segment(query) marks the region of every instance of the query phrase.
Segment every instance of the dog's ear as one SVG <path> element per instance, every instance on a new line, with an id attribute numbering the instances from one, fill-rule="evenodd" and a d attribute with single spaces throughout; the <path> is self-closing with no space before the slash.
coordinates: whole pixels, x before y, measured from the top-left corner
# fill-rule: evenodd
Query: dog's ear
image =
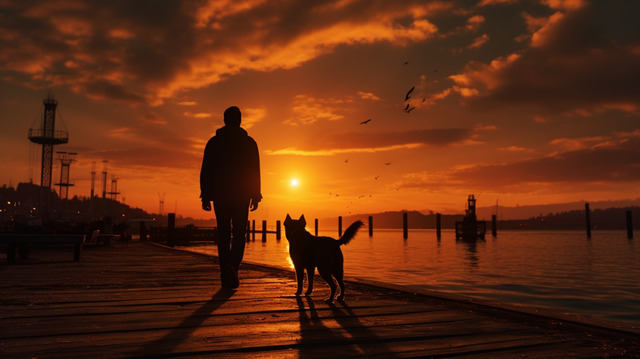
<path id="1" fill-rule="evenodd" d="M 306 226 L 306 221 L 304 215 L 301 215 L 300 219 L 299 220 L 299 221 L 302 225 L 303 227 Z"/>
<path id="2" fill-rule="evenodd" d="M 289 223 L 293 220 L 292 219 L 288 213 L 287 215 L 284 223 L 287 224 L 285 223 Z"/>

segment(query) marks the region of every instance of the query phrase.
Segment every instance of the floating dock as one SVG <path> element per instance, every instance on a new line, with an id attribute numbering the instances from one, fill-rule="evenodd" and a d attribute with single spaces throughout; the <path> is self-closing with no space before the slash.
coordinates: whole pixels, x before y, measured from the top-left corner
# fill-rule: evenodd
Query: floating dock
<path id="1" fill-rule="evenodd" d="M 69 248 L 39 250 L 35 248 L 28 260 L 18 260 L 16 264 L 0 264 L 0 357 L 5 358 L 259 358 L 334 358 L 357 357 L 373 358 L 442 357 L 486 358 L 617 357 L 640 357 L 640 335 L 637 331 L 582 323 L 536 313 L 524 313 L 512 308 L 502 308 L 445 295 L 417 293 L 406 288 L 351 281 L 347 283 L 346 304 L 327 305 L 323 301 L 330 291 L 318 276 L 312 297 L 296 297 L 293 271 L 243 263 L 240 272 L 240 287 L 235 291 L 220 290 L 219 270 L 215 258 L 134 241 L 127 247 L 86 247 L 79 263 L 69 260 Z"/>

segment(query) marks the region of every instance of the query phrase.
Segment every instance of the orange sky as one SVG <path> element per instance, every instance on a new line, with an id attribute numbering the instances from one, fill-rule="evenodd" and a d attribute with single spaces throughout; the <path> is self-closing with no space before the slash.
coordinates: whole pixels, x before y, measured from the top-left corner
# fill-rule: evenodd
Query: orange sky
<path id="1" fill-rule="evenodd" d="M 50 90 L 59 102 L 58 129 L 63 121 L 70 134 L 69 143 L 54 149 L 79 153 L 71 167 L 72 195 L 89 196 L 91 164 L 96 161 L 98 176 L 106 159 L 109 173 L 119 176 L 118 187 L 128 204 L 158 213 L 159 193 L 164 195 L 165 211 L 198 218 L 211 215 L 200 210 L 198 177 L 204 144 L 222 123 L 222 111 L 233 104 L 243 111 L 243 126 L 258 143 L 261 155 L 263 203 L 253 217 L 272 220 L 303 213 L 310 218 L 403 209 L 461 212 L 468 194 L 476 194 L 479 206 L 532 204 L 636 198 L 640 175 L 640 30 L 636 17 L 640 4 L 629 1 L 544 0 L 418 1 L 329 0 L 325 1 L 119 1 L 58 0 L 52 1 L 0 1 L 0 97 L 1 122 L 0 183 L 39 182 L 40 148 L 27 140 L 28 128 L 39 125 L 42 100 Z M 53 182 L 58 183 L 60 164 L 54 163 Z M 408 101 L 404 97 L 415 86 Z M 297 177 L 299 186 L 289 184 Z M 402 111 L 408 103 L 411 113 Z"/>

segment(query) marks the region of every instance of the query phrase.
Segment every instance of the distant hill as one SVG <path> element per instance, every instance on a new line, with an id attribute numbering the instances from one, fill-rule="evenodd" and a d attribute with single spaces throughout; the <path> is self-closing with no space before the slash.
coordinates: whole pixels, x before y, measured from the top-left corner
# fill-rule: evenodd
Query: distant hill
<path id="1" fill-rule="evenodd" d="M 585 223 L 584 202 L 581 209 L 533 216 L 521 219 L 498 220 L 498 228 L 507 229 L 585 229 Z M 590 203 L 592 229 L 626 229 L 626 211 L 631 210 L 634 228 L 640 228 L 640 206 L 619 207 L 603 209 L 595 208 Z M 403 211 L 368 214 L 362 214 L 343 216 L 343 229 L 354 221 L 361 220 L 366 223 L 369 216 L 373 217 L 374 228 L 401 229 L 403 225 Z M 408 227 L 412 229 L 434 229 L 436 225 L 436 213 L 425 214 L 418 211 L 407 211 Z M 453 229 L 456 221 L 462 220 L 463 214 L 441 214 L 441 225 L 443 229 Z M 326 218 L 320 220 L 321 227 L 337 227 L 337 218 Z M 484 220 L 490 221 L 491 213 Z M 483 220 L 482 216 L 477 218 Z"/>
<path id="2" fill-rule="evenodd" d="M 369 216 L 373 216 L 373 223 L 375 228 L 387 228 L 389 229 L 402 228 L 403 224 L 403 211 L 391 211 L 387 212 L 370 214 L 363 214 L 343 216 L 343 228 L 345 228 L 356 220 L 362 220 L 366 224 Z M 407 217 L 408 227 L 414 229 L 422 229 L 435 228 L 436 224 L 436 214 L 424 214 L 418 211 L 407 211 Z M 441 223 L 444 228 L 453 228 L 455 221 L 460 221 L 464 215 L 459 215 L 441 215 Z M 328 227 L 323 224 L 331 223 L 330 227 L 337 227 L 337 218 L 326 218 L 320 220 L 321 227 Z"/>
<path id="3" fill-rule="evenodd" d="M 502 206 L 498 206 L 498 220 L 526 219 L 533 217 L 545 216 L 550 214 L 580 210 L 584 210 L 586 201 L 578 201 L 574 202 L 554 204 L 536 205 L 527 205 L 512 207 Z M 595 201 L 589 202 L 591 210 L 614 208 L 620 208 L 640 206 L 640 198 L 636 199 L 609 201 Z M 496 207 L 495 206 L 488 206 L 478 207 L 476 211 L 478 218 L 489 220 L 492 215 L 496 214 Z M 464 208 L 461 208 L 460 212 L 464 213 Z"/>

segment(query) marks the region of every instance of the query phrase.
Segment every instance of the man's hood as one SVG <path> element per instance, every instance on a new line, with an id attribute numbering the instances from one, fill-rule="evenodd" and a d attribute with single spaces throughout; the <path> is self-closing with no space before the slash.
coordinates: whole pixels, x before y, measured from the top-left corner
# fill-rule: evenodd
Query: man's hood
<path id="1" fill-rule="evenodd" d="M 240 127 L 235 127 L 225 126 L 216 130 L 216 136 L 248 136 L 248 135 L 247 131 Z"/>

